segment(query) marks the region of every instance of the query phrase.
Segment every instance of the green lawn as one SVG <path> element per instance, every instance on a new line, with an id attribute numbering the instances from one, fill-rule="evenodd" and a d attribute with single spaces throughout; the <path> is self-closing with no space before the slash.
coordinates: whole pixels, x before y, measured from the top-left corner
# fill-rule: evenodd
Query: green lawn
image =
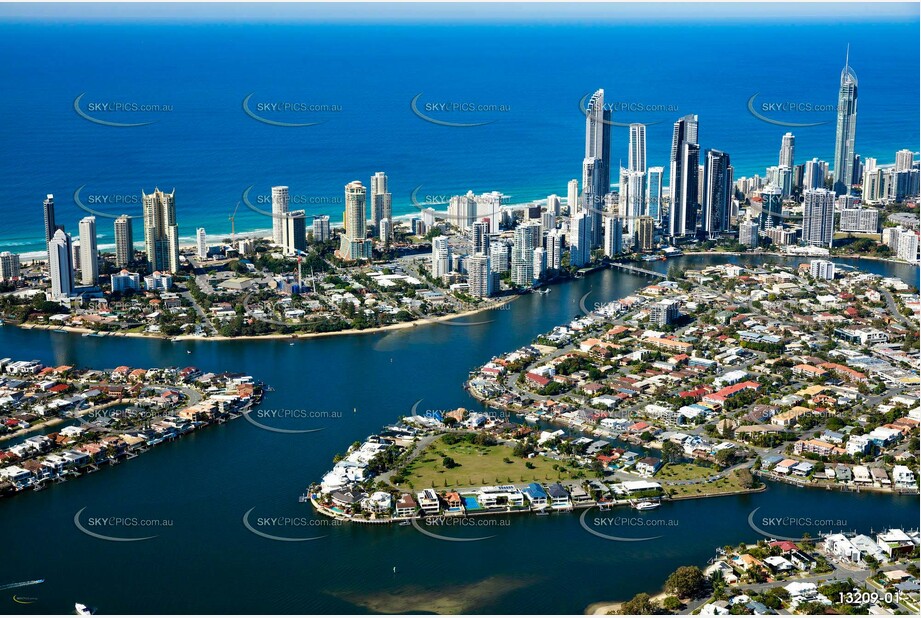
<path id="1" fill-rule="evenodd" d="M 414 489 L 430 488 L 443 488 L 474 487 L 504 483 L 550 482 L 576 478 L 575 474 L 581 471 L 587 475 L 591 472 L 539 456 L 529 459 L 514 457 L 511 448 L 505 445 L 481 446 L 465 442 L 448 445 L 440 437 L 407 466 L 407 482 L 397 486 L 406 489 L 411 482 Z M 446 456 L 452 458 L 458 466 L 450 469 L 444 467 L 443 460 Z M 533 465 L 533 469 L 527 467 L 526 462 Z M 554 469 L 554 465 L 565 469 Z M 504 462 L 507 457 L 512 463 Z"/>
<path id="2" fill-rule="evenodd" d="M 666 465 L 656 474 L 656 478 L 663 481 L 680 481 L 702 479 L 717 473 L 718 469 L 694 463 L 671 463 Z"/>
<path id="3" fill-rule="evenodd" d="M 743 484 L 739 476 L 740 471 L 736 470 L 731 473 L 728 477 L 724 477 L 712 482 L 706 483 L 704 482 L 686 485 L 669 485 L 665 487 L 669 494 L 675 497 L 700 496 L 730 492 L 734 491 L 749 490 Z"/>

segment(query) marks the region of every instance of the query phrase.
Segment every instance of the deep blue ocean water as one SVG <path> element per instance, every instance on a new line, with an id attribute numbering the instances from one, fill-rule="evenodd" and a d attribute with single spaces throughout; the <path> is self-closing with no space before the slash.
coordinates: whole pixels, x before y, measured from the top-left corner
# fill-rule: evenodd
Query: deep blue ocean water
<path id="1" fill-rule="evenodd" d="M 652 123 L 648 129 L 648 164 L 667 166 L 672 122 L 682 114 L 699 113 L 701 147 L 729 151 L 737 176 L 759 173 L 776 163 L 781 137 L 787 129 L 755 119 L 746 108 L 749 98 L 758 92 L 757 105 L 792 101 L 833 106 L 847 43 L 859 81 L 857 152 L 890 163 L 899 148 L 919 149 L 917 20 L 837 23 L 831 18 L 825 23 L 791 24 L 738 21 L 696 26 L 627 24 L 621 25 L 277 25 L 0 23 L 0 116 L 0 202 L 4 223 L 0 228 L 0 250 L 27 252 L 41 249 L 41 201 L 48 192 L 56 195 L 58 221 L 74 233 L 83 212 L 74 205 L 73 193 L 82 186 L 81 199 L 128 200 L 117 206 L 96 203 L 92 208 L 110 214 L 140 214 L 140 189 L 176 188 L 180 235 L 189 239 L 199 225 L 212 234 L 230 234 L 229 217 L 247 186 L 254 204 L 274 184 L 287 184 L 309 213 L 341 218 L 343 185 L 381 170 L 389 175 L 395 215 L 414 212 L 409 195 L 420 184 L 419 197 L 501 189 L 516 203 L 566 193 L 566 181 L 581 176 L 585 121 L 577 106 L 584 95 L 601 86 L 610 102 L 663 106 L 672 111 L 615 111 L 615 121 Z M 797 162 L 816 156 L 831 161 L 834 147 L 834 113 L 765 113 L 793 122 L 826 122 L 820 126 L 795 129 Z M 250 103 L 287 102 L 340 106 L 341 112 L 263 113 L 266 118 L 287 122 L 324 121 L 316 126 L 292 128 L 262 124 L 243 113 L 242 100 L 254 92 Z M 434 118 L 457 122 L 493 122 L 483 126 L 459 128 L 427 123 L 412 113 L 409 102 L 420 93 L 419 105 L 442 102 L 508 106 L 506 112 L 430 113 Z M 100 126 L 77 116 L 73 100 L 84 92 L 81 109 L 103 102 L 170 105 L 170 112 L 88 112 L 109 122 L 157 122 L 134 128 Z M 236 216 L 237 231 L 269 228 L 270 218 L 242 207 Z M 626 160 L 627 128 L 613 128 L 613 158 Z M 105 221 L 98 224 L 102 246 L 112 242 L 112 226 Z"/>

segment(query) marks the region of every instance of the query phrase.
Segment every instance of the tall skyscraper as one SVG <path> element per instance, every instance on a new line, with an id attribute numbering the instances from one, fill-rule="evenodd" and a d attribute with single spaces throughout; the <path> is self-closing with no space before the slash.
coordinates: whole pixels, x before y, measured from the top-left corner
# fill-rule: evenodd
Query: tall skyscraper
<path id="1" fill-rule="evenodd" d="M 314 217 L 312 226 L 314 242 L 324 242 L 329 240 L 331 233 L 329 216 L 325 215 L 320 215 L 315 217 Z"/>
<path id="2" fill-rule="evenodd" d="M 116 266 L 123 268 L 133 261 L 134 257 L 134 252 L 133 229 L 131 218 L 124 214 L 115 219 L 114 230 L 116 250 Z"/>
<path id="3" fill-rule="evenodd" d="M 388 190 L 388 178 L 384 172 L 376 172 L 371 178 L 371 219 L 376 229 L 379 228 L 381 219 L 392 219 L 392 195 Z"/>
<path id="4" fill-rule="evenodd" d="M 293 255 L 306 251 L 306 214 L 304 210 L 297 210 L 286 213 L 284 221 L 282 245 L 286 253 Z"/>
<path id="5" fill-rule="evenodd" d="M 669 220 L 669 234 L 672 238 L 695 234 L 696 226 L 696 212 L 698 201 L 698 174 L 699 156 L 698 133 L 698 115 L 688 115 L 675 122 L 674 126 L 670 162 L 670 192 L 671 208 Z"/>
<path id="6" fill-rule="evenodd" d="M 206 237 L 206 229 L 201 227 L 196 229 L 196 238 L 197 256 L 201 259 L 206 259 L 208 256 L 208 249 Z"/>
<path id="7" fill-rule="evenodd" d="M 653 218 L 649 216 L 643 216 L 638 219 L 634 236 L 636 252 L 647 252 L 653 250 L 653 244 L 655 223 Z"/>
<path id="8" fill-rule="evenodd" d="M 720 151 L 711 149 L 706 152 L 705 163 L 703 201 L 701 212 L 701 230 L 704 235 L 711 238 L 719 235 L 729 229 L 729 219 L 733 190 L 732 168 L 729 155 Z"/>
<path id="9" fill-rule="evenodd" d="M 604 239 L 603 248 L 605 256 L 609 257 L 613 257 L 623 252 L 623 219 L 616 216 L 606 216 L 604 220 Z"/>
<path id="10" fill-rule="evenodd" d="M 472 249 L 472 253 L 477 254 L 489 254 L 489 226 L 488 222 L 478 221 L 473 223 L 471 230 Z"/>
<path id="11" fill-rule="evenodd" d="M 795 136 L 789 132 L 782 137 L 782 143 L 779 156 L 778 168 L 785 166 L 792 169 L 795 165 L 794 160 Z"/>
<path id="12" fill-rule="evenodd" d="M 567 205 L 569 209 L 569 214 L 574 215 L 579 209 L 579 181 L 576 179 L 571 179 L 567 185 Z"/>
<path id="13" fill-rule="evenodd" d="M 899 172 L 902 171 L 910 171 L 913 166 L 913 152 L 907 148 L 896 152 L 896 158 L 895 171 Z"/>
<path id="14" fill-rule="evenodd" d="M 824 188 L 825 184 L 825 177 L 828 165 L 825 161 L 821 161 L 817 158 L 813 158 L 812 160 L 805 163 L 803 182 L 803 189 L 813 189 Z"/>
<path id="15" fill-rule="evenodd" d="M 769 184 L 762 188 L 760 194 L 761 203 L 759 217 L 759 229 L 763 231 L 780 225 L 783 217 L 782 210 L 782 204 L 783 202 L 781 189 L 774 184 Z"/>
<path id="16" fill-rule="evenodd" d="M 448 208 L 448 222 L 453 225 L 462 230 L 468 230 L 476 219 L 477 213 L 477 204 L 472 192 L 465 195 L 454 196 L 450 198 Z"/>
<path id="17" fill-rule="evenodd" d="M 382 218 L 379 225 L 378 236 L 381 243 L 389 243 L 393 236 L 393 226 L 389 218 Z"/>
<path id="18" fill-rule="evenodd" d="M 49 270 L 51 282 L 51 300 L 60 300 L 71 296 L 74 291 L 74 272 L 72 258 L 72 241 L 70 236 L 60 229 L 55 231 L 48 244 L 49 262 Z"/>
<path id="19" fill-rule="evenodd" d="M 802 239 L 804 244 L 812 246 L 825 247 L 832 247 L 835 197 L 835 192 L 823 189 L 813 189 L 804 192 L 804 213 Z"/>
<path id="20" fill-rule="evenodd" d="M 746 219 L 739 223 L 739 234 L 738 241 L 739 243 L 748 247 L 757 247 L 759 243 L 759 224 L 758 220 L 752 219 Z"/>
<path id="21" fill-rule="evenodd" d="M 14 254 L 5 250 L 4 252 L 0 253 L 0 281 L 6 281 L 20 277 L 20 258 L 19 254 Z"/>
<path id="22" fill-rule="evenodd" d="M 145 242 L 145 248 L 151 271 L 177 273 L 179 269 L 179 247 L 178 226 L 176 222 L 175 199 L 175 190 L 171 193 L 165 193 L 156 188 L 153 194 L 142 193 Z"/>
<path id="23" fill-rule="evenodd" d="M 632 123 L 629 128 L 628 170 L 642 172 L 646 172 L 646 127 L 644 124 Z"/>
<path id="24" fill-rule="evenodd" d="M 495 292 L 493 283 L 494 278 L 490 263 L 490 257 L 485 254 L 481 253 L 471 256 L 468 260 L 467 268 L 468 272 L 468 289 L 470 294 L 475 297 L 484 298 L 492 296 Z"/>
<path id="25" fill-rule="evenodd" d="M 576 267 L 582 267 L 590 261 L 591 253 L 591 222 L 586 212 L 580 212 L 570 219 L 570 228 L 568 236 L 570 251 L 570 265 Z"/>
<path id="26" fill-rule="evenodd" d="M 559 230 L 554 229 L 547 233 L 546 237 L 547 263 L 548 269 L 559 270 L 561 266 L 564 243 L 563 242 L 563 233 Z"/>
<path id="27" fill-rule="evenodd" d="M 540 225 L 533 223 L 525 223 L 517 227 L 514 232 L 511 261 L 511 278 L 513 283 L 519 286 L 528 287 L 533 285 L 535 279 L 534 270 L 534 250 L 539 247 L 540 235 Z"/>
<path id="28" fill-rule="evenodd" d="M 552 213 L 555 217 L 560 215 L 561 204 L 559 196 L 555 194 L 553 194 L 547 197 L 547 212 Z"/>
<path id="29" fill-rule="evenodd" d="M 94 285 L 98 280 L 98 254 L 96 224 L 96 218 L 92 216 L 82 218 L 79 223 L 80 245 L 80 272 L 81 276 L 80 280 L 83 285 Z"/>
<path id="30" fill-rule="evenodd" d="M 647 179 L 646 184 L 647 188 L 646 195 L 646 214 L 654 219 L 657 225 L 662 222 L 662 205 L 663 179 L 664 167 L 649 167 L 647 173 Z"/>
<path id="31" fill-rule="evenodd" d="M 620 189 L 621 193 L 620 197 L 620 201 L 623 206 L 620 213 L 626 223 L 626 227 L 631 234 L 635 232 L 636 219 L 644 214 L 645 208 L 645 173 L 641 171 L 627 171 L 622 176 Z"/>
<path id="32" fill-rule="evenodd" d="M 43 203 L 44 229 L 46 242 L 51 240 L 58 229 L 55 222 L 55 215 L 54 198 L 53 194 L 47 194 L 46 198 Z"/>
<path id="33" fill-rule="evenodd" d="M 432 249 L 431 268 L 432 278 L 439 279 L 451 270 L 452 254 L 450 245 L 446 236 L 437 236 L 432 241 Z"/>
<path id="34" fill-rule="evenodd" d="M 289 209 L 289 190 L 288 186 L 273 186 L 271 191 L 273 227 L 273 243 L 280 246 L 283 244 L 283 231 L 285 223 L 285 216 Z"/>
<path id="35" fill-rule="evenodd" d="M 345 227 L 345 233 L 341 236 L 340 255 L 346 259 L 370 258 L 369 248 L 365 242 L 366 235 L 366 189 L 360 181 L 355 180 L 345 186 L 345 208 L 343 220 Z"/>
<path id="36" fill-rule="evenodd" d="M 855 73 L 849 65 L 849 53 L 846 57 L 845 66 L 841 73 L 838 100 L 834 166 L 833 175 L 834 180 L 833 189 L 838 194 L 848 193 L 852 184 L 855 152 L 855 136 L 857 109 L 858 81 Z"/>
<path id="37" fill-rule="evenodd" d="M 583 206 L 590 214 L 592 248 L 602 244 L 602 205 L 604 197 L 610 190 L 610 182 L 611 162 L 610 157 L 611 111 L 604 108 L 604 89 L 599 89 L 590 98 L 586 112 L 586 140 L 585 157 L 583 161 Z"/>

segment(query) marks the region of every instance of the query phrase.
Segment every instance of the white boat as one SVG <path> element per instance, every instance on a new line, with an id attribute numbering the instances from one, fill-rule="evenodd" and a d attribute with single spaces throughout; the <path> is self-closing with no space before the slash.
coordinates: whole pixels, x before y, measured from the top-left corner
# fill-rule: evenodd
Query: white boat
<path id="1" fill-rule="evenodd" d="M 529 422 L 536 423 L 539 421 L 539 417 L 533 414 L 529 414 L 525 416 L 525 420 Z"/>
<path id="2" fill-rule="evenodd" d="M 641 511 L 646 510 L 652 510 L 660 506 L 660 502 L 646 501 L 642 501 L 634 503 L 634 508 Z"/>
<path id="3" fill-rule="evenodd" d="M 96 612 L 94 610 L 83 604 L 79 603 L 75 603 L 75 610 L 78 615 L 92 615 Z"/>

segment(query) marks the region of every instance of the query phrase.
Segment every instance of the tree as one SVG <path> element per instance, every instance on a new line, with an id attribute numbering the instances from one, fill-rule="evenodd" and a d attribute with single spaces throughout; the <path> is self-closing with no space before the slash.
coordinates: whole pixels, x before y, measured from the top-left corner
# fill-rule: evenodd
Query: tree
<path id="1" fill-rule="evenodd" d="M 443 466 L 448 469 L 454 468 L 459 466 L 453 458 L 449 456 L 445 456 L 442 461 Z"/>
<path id="2" fill-rule="evenodd" d="M 676 595 L 681 598 L 696 598 L 702 595 L 705 591 L 705 578 L 700 568 L 695 566 L 684 566 L 679 568 L 669 576 L 665 583 L 665 590 Z"/>
<path id="3" fill-rule="evenodd" d="M 622 604 L 619 613 L 623 615 L 650 615 L 655 614 L 658 610 L 658 604 L 651 600 L 651 596 L 645 593 L 640 593 L 633 597 L 633 599 Z"/>
<path id="4" fill-rule="evenodd" d="M 678 461 L 683 457 L 683 450 L 676 443 L 669 441 L 665 441 L 662 446 L 661 451 L 661 457 L 663 462 L 670 463 Z"/>
<path id="5" fill-rule="evenodd" d="M 668 610 L 672 612 L 676 611 L 681 608 L 683 604 L 681 602 L 677 597 L 673 596 L 669 596 L 664 599 L 662 604 L 664 609 Z"/>

